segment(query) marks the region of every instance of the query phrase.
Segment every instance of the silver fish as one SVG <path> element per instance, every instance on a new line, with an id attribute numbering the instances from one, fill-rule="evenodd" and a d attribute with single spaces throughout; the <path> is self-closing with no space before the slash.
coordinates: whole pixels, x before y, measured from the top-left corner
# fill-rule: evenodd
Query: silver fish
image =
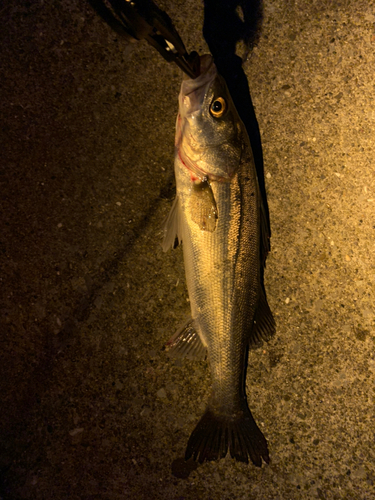
<path id="1" fill-rule="evenodd" d="M 179 113 L 177 118 L 175 172 L 177 194 L 165 227 L 164 250 L 173 247 L 176 237 L 183 242 L 184 260 L 192 317 L 172 338 L 166 346 L 171 355 L 204 359 L 207 353 L 211 371 L 212 390 L 206 411 L 190 437 L 184 459 L 215 460 L 225 457 L 229 449 L 232 458 L 248 463 L 248 456 L 256 466 L 261 466 L 262 460 L 269 462 L 267 442 L 252 416 L 247 404 L 245 383 L 248 347 L 270 338 L 275 333 L 275 323 L 266 298 L 263 282 L 263 270 L 269 247 L 269 234 L 261 200 L 253 157 L 247 133 L 235 109 L 224 81 L 217 72 L 211 56 L 201 56 L 201 73 L 198 78 L 183 81 L 179 98 Z"/>

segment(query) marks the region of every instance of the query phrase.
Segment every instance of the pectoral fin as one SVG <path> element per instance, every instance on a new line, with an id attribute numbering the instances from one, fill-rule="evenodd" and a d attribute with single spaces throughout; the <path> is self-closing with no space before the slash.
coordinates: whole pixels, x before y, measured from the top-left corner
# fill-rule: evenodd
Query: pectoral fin
<path id="1" fill-rule="evenodd" d="M 190 211 L 192 220 L 197 224 L 201 230 L 212 232 L 215 230 L 218 217 L 217 207 L 212 189 L 208 180 L 205 180 L 198 183 L 194 182 L 191 192 L 190 201 Z"/>

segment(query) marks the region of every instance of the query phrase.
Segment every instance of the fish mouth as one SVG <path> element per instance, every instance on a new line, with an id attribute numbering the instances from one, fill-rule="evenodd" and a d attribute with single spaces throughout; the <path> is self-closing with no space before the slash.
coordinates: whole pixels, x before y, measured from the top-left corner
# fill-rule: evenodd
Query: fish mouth
<path id="1" fill-rule="evenodd" d="M 200 73 L 197 77 L 193 79 L 188 75 L 184 73 L 183 77 L 183 81 L 185 82 L 190 80 L 193 82 L 197 82 L 198 84 L 201 79 L 211 70 L 211 66 L 215 64 L 214 63 L 213 58 L 211 54 L 205 54 L 201 56 L 200 57 Z M 195 88 L 199 88 L 200 84 L 195 87 Z"/>
<path id="2" fill-rule="evenodd" d="M 217 71 L 211 55 L 201 56 L 201 74 L 195 79 L 188 78 L 183 80 L 179 99 L 181 108 L 185 108 L 185 113 L 189 114 L 192 113 L 200 108 L 207 88 L 215 78 L 217 75 Z"/>

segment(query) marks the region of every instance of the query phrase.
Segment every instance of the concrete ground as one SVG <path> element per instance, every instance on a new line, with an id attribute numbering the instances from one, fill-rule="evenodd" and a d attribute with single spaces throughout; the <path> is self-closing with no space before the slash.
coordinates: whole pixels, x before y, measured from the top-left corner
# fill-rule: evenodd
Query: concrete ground
<path id="1" fill-rule="evenodd" d="M 0 463 L 2 500 L 123 499 L 204 500 L 375 499 L 375 323 L 374 319 L 375 185 L 374 162 L 375 107 L 375 9 L 374 0 L 264 0 L 264 19 L 260 41 L 245 66 L 261 130 L 272 227 L 272 250 L 267 263 L 266 280 L 269 301 L 277 322 L 277 336 L 268 344 L 250 353 L 247 385 L 251 410 L 269 442 L 271 464 L 260 468 L 235 462 L 231 458 L 189 469 L 181 460 L 189 435 L 205 408 L 210 386 L 207 363 L 168 360 L 161 348 L 189 312 L 181 249 L 162 254 L 160 229 L 174 197 L 173 171 L 174 129 L 181 72 L 144 43 L 130 45 L 117 37 L 83 1 L 4 0 L 1 9 L 1 242 Z M 189 50 L 207 51 L 201 33 L 203 10 L 200 0 L 165 0 L 161 6 L 169 13 Z"/>

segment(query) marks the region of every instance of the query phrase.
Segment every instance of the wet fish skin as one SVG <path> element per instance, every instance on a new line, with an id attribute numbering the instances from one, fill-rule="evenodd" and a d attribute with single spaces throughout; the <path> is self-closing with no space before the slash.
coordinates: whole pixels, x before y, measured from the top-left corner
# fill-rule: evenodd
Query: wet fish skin
<path id="1" fill-rule="evenodd" d="M 211 58 L 204 55 L 201 61 L 202 73 L 197 79 L 183 81 L 179 98 L 179 115 L 177 121 L 175 171 L 177 196 L 167 223 L 164 250 L 172 245 L 176 235 L 183 244 L 184 262 L 192 314 L 192 318 L 169 343 L 169 348 L 174 355 L 201 354 L 206 347 L 211 370 L 212 390 L 206 411 L 190 437 L 185 457 L 201 461 L 223 458 L 229 450 L 232 457 L 247 463 L 249 458 L 256 465 L 269 461 L 267 442 L 254 420 L 247 404 L 245 382 L 248 345 L 271 338 L 276 328 L 266 299 L 263 282 L 263 266 L 268 250 L 267 225 L 263 216 L 257 178 L 249 140 L 228 93 L 225 83 L 217 73 Z M 221 116 L 215 117 L 212 112 L 212 106 L 219 98 L 223 99 L 226 108 Z"/>

